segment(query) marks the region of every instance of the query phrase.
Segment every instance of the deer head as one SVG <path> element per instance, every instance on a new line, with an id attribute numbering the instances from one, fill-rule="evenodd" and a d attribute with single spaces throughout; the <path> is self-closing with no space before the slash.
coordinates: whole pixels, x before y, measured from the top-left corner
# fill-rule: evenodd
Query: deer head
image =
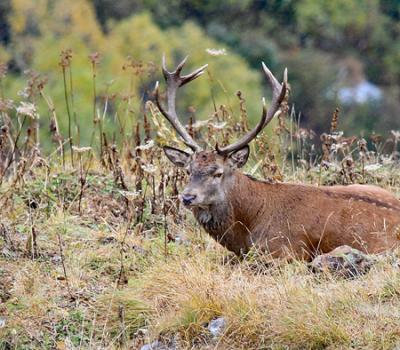
<path id="1" fill-rule="evenodd" d="M 262 66 L 272 88 L 272 101 L 268 112 L 263 98 L 262 116 L 255 127 L 235 143 L 222 147 L 216 146 L 214 150 L 203 150 L 195 141 L 180 122 L 175 109 L 177 89 L 182 86 L 192 81 L 204 73 L 207 64 L 187 75 L 181 76 L 181 72 L 187 58 L 182 61 L 173 72 L 167 71 L 165 57 L 163 57 L 162 70 L 167 86 L 167 109 L 160 103 L 158 82 L 156 86 L 156 102 L 160 111 L 171 124 L 182 138 L 187 146 L 192 149 L 193 154 L 168 146 L 164 146 L 164 151 L 169 160 L 177 166 L 185 168 L 190 176 L 189 182 L 179 197 L 185 206 L 192 207 L 207 208 L 224 202 L 233 181 L 235 172 L 246 164 L 249 154 L 249 144 L 265 127 L 273 118 L 281 112 L 279 108 L 286 94 L 287 86 L 287 73 L 285 69 L 284 80 L 281 85 L 263 62 Z"/>

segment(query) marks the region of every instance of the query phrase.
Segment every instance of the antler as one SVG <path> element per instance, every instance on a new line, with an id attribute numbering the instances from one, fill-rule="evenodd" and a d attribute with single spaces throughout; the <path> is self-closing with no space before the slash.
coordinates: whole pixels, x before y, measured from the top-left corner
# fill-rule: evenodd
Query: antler
<path id="1" fill-rule="evenodd" d="M 159 97 L 159 84 L 157 81 L 155 90 L 156 96 L 156 103 L 159 110 L 171 124 L 182 138 L 187 146 L 191 148 L 194 152 L 202 150 L 201 148 L 193 139 L 179 120 L 175 109 L 177 89 L 202 75 L 207 67 L 207 64 L 199 68 L 187 75 L 181 76 L 180 74 L 188 56 L 187 56 L 181 61 L 173 72 L 168 71 L 166 67 L 166 62 L 165 55 L 163 55 L 162 64 L 162 70 L 167 86 L 167 110 L 161 105 Z"/>
<path id="2" fill-rule="evenodd" d="M 247 145 L 250 142 L 258 135 L 273 118 L 276 115 L 281 113 L 280 106 L 285 97 L 286 93 L 287 85 L 287 69 L 285 69 L 284 74 L 284 80 L 281 85 L 272 73 L 262 61 L 262 66 L 265 73 L 268 79 L 272 89 L 272 100 L 271 105 L 267 113 L 264 97 L 262 101 L 263 103 L 263 109 L 262 116 L 260 120 L 254 129 L 249 132 L 240 139 L 233 144 L 219 149 L 218 143 L 216 146 L 216 150 L 219 154 L 224 155 L 240 149 Z"/>

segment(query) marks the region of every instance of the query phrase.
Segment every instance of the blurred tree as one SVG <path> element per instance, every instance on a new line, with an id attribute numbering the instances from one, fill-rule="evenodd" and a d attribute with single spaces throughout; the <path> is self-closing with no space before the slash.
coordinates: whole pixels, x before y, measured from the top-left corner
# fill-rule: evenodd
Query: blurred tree
<path id="1" fill-rule="evenodd" d="M 398 21 L 400 20 L 400 4 L 398 0 L 381 0 L 380 3 L 381 8 L 383 13 L 388 16 L 392 18 L 393 20 Z"/>
<path id="2" fill-rule="evenodd" d="M 332 51 L 335 55 L 354 52 L 366 63 L 366 71 L 368 78 L 377 83 L 390 84 L 396 82 L 397 77 L 390 74 L 381 74 L 387 70 L 385 63 L 386 56 L 393 57 L 397 56 L 398 48 L 391 46 L 398 41 L 398 29 L 385 14 L 381 12 L 379 0 L 349 0 L 327 1 L 301 0 L 297 7 L 297 22 L 300 30 L 303 34 L 307 46 L 313 46 L 328 51 Z M 391 57 L 386 59 L 390 61 Z M 393 66 L 391 69 L 393 74 Z"/>
<path id="3" fill-rule="evenodd" d="M 349 45 L 353 45 L 357 50 L 364 50 L 368 42 L 368 38 L 372 32 L 372 25 L 378 26 L 382 25 L 382 17 L 379 11 L 379 4 L 378 0 L 368 0 L 364 1 L 352 0 L 342 0 L 332 1 L 324 0 L 320 1 L 308 0 L 300 0 L 297 6 L 297 21 L 300 31 L 309 36 L 309 40 L 311 40 L 319 47 L 325 49 L 341 49 Z"/>
<path id="4" fill-rule="evenodd" d="M 287 65 L 289 69 L 289 78 L 292 85 L 292 101 L 309 126 L 321 129 L 323 118 L 329 118 L 338 101 L 325 91 L 334 89 L 338 82 L 338 75 L 345 59 L 350 56 L 363 63 L 365 79 L 379 85 L 386 95 L 381 104 L 368 111 L 366 106 L 343 106 L 351 131 L 395 125 L 400 109 L 398 87 L 400 83 L 400 5 L 398 0 L 320 0 L 246 0 L 212 1 L 174 0 L 166 2 L 151 0 L 74 0 L 2 0 L 0 4 L 0 37 L 6 50 L 0 49 L 0 60 L 8 60 L 10 71 L 15 74 L 9 83 L 22 88 L 23 83 L 19 76 L 27 67 L 45 72 L 49 79 L 48 88 L 57 95 L 56 106 L 64 117 L 63 90 L 59 82 L 61 70 L 58 65 L 60 49 L 73 48 L 73 74 L 76 88 L 75 103 L 81 121 L 89 123 L 92 118 L 92 102 L 91 67 L 87 56 L 94 51 L 100 51 L 102 57 L 99 69 L 102 73 L 97 76 L 98 100 L 119 92 L 122 102 L 114 98 L 107 103 L 115 119 L 122 107 L 132 112 L 122 114 L 134 117 L 141 111 L 127 106 L 138 106 L 148 94 L 159 74 L 137 73 L 140 66 L 150 64 L 145 70 L 159 68 L 161 54 L 165 52 L 171 65 L 187 54 L 192 54 L 187 67 L 210 62 L 210 77 L 201 79 L 183 93 L 182 107 L 192 103 L 197 106 L 199 116 L 207 116 L 211 109 L 209 87 L 212 86 L 217 103 L 230 103 L 235 110 L 236 99 L 231 97 L 234 90 L 240 87 L 249 101 L 250 114 L 258 115 L 261 73 L 259 61 L 264 60 L 277 75 Z M 228 56 L 211 56 L 205 53 L 206 48 L 227 48 Z M 367 119 L 384 113 L 386 123 L 372 123 Z M 60 124 L 64 127 L 65 119 L 61 118 Z M 249 71 L 247 64 L 256 71 Z"/>
<path id="5" fill-rule="evenodd" d="M 193 23 L 187 22 L 183 26 L 163 31 L 153 23 L 149 15 L 141 15 L 119 22 L 110 29 L 109 40 L 113 52 L 119 52 L 123 55 L 131 55 L 137 61 L 154 63 L 157 69 L 157 75 L 148 79 L 142 87 L 142 91 L 152 89 L 156 78 L 163 81 L 160 72 L 161 57 L 165 52 L 167 59 L 168 66 L 171 70 L 183 57 L 190 53 L 190 58 L 185 69 L 189 71 L 209 62 L 208 74 L 184 88 L 181 94 L 184 106 L 193 105 L 198 111 L 199 117 L 203 119 L 207 117 L 213 112 L 211 92 L 217 105 L 222 104 L 228 105 L 234 112 L 239 113 L 238 100 L 233 95 L 238 89 L 242 90 L 248 102 L 249 113 L 258 117 L 261 107 L 260 75 L 256 72 L 250 70 L 245 61 L 229 51 L 225 54 L 214 56 L 207 53 L 207 49 L 221 48 L 219 43 L 207 37 L 201 29 Z"/>
<path id="6" fill-rule="evenodd" d="M 202 118 L 208 117 L 213 111 L 211 89 L 217 105 L 224 104 L 237 113 L 239 112 L 238 102 L 234 94 L 240 87 L 247 99 L 249 113 L 258 119 L 261 107 L 260 75 L 250 70 L 243 59 L 231 53 L 220 56 L 212 56 L 205 51 L 209 48 L 220 48 L 219 43 L 207 37 L 201 29 L 193 23 L 186 23 L 182 27 L 163 30 L 156 25 L 149 14 L 143 14 L 110 24 L 108 34 L 104 34 L 99 27 L 92 7 L 88 1 L 70 2 L 66 0 L 40 0 L 33 6 L 29 0 L 12 0 L 12 11 L 9 17 L 12 35 L 8 50 L 17 67 L 16 72 L 29 68 L 39 72 L 48 78 L 45 90 L 52 98 L 58 114 L 59 125 L 65 136 L 69 120 L 65 101 L 63 77 L 60 62 L 60 52 L 67 49 L 72 49 L 71 67 L 74 98 L 69 97 L 69 106 L 80 127 L 81 141 L 87 144 L 91 138 L 93 117 L 93 76 L 89 55 L 96 51 L 100 52 L 100 60 L 96 76 L 96 113 L 102 114 L 107 99 L 104 123 L 105 130 L 111 135 L 117 130 L 123 128 L 126 132 L 131 131 L 133 122 L 142 114 L 143 103 L 153 88 L 156 80 L 162 80 L 160 66 L 162 54 L 166 54 L 169 67 L 173 68 L 177 61 L 190 53 L 191 57 L 185 69 L 189 70 L 209 62 L 208 74 L 186 88 L 180 95 L 179 106 L 185 110 L 192 104 L 197 110 L 197 115 Z M 17 73 L 8 77 L 6 91 L 18 92 L 24 88 L 24 78 Z M 43 116 L 49 113 L 42 100 L 40 110 Z M 70 92 L 70 77 L 67 69 L 66 84 Z M 46 118 L 42 118 L 40 123 L 47 123 Z M 18 96 L 8 96 L 18 100 Z"/>
<path id="7" fill-rule="evenodd" d="M 333 90 L 337 75 L 337 68 L 334 61 L 329 55 L 319 51 L 308 49 L 293 51 L 282 58 L 285 66 L 289 67 L 289 79 L 292 99 L 296 111 L 302 113 L 301 121 L 306 124 L 317 132 L 327 131 L 326 128 L 329 124 L 330 117 L 336 106 L 335 95 Z"/>
<path id="8" fill-rule="evenodd" d="M 0 43 L 8 44 L 10 37 L 10 30 L 8 22 L 7 14 L 9 13 L 11 8 L 9 0 L 2 0 L 0 3 Z"/>

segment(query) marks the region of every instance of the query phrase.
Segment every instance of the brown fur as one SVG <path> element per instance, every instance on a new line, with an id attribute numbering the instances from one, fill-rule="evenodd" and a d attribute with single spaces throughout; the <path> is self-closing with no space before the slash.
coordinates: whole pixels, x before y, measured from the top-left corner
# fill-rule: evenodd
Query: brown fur
<path id="1" fill-rule="evenodd" d="M 298 258 L 309 259 L 317 253 L 326 253 L 341 245 L 348 245 L 369 253 L 376 253 L 391 249 L 399 244 L 400 216 L 400 201 L 389 192 L 375 186 L 359 185 L 323 187 L 285 183 L 275 184 L 269 184 L 255 181 L 249 179 L 238 171 L 234 173 L 235 181 L 229 196 L 233 213 L 233 221 L 240 221 L 248 230 L 234 227 L 231 231 L 232 241 L 247 241 L 243 238 L 237 239 L 238 235 L 247 235 L 252 243 L 276 256 L 292 255 Z M 251 247 L 249 245 L 240 247 L 245 253 Z"/>
<path id="2" fill-rule="evenodd" d="M 330 187 L 283 183 L 270 183 L 256 180 L 244 174 L 237 168 L 237 164 L 243 165 L 248 155 L 244 152 L 224 158 L 212 151 L 202 151 L 191 156 L 187 161 L 187 167 L 191 175 L 190 180 L 183 193 L 196 194 L 197 202 L 190 206 L 196 218 L 210 235 L 228 249 L 239 255 L 247 253 L 253 245 L 275 257 L 310 259 L 317 254 L 326 253 L 342 245 L 347 245 L 369 253 L 377 253 L 392 249 L 400 244 L 400 201 L 389 192 L 376 186 L 364 185 L 334 186 Z M 223 172 L 221 179 L 214 178 L 217 172 Z"/>

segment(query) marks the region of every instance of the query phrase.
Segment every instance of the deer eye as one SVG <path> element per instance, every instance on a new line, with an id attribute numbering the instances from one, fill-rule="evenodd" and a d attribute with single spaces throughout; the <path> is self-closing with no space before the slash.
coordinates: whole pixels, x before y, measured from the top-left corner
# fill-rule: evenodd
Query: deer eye
<path id="1" fill-rule="evenodd" d="M 221 172 L 217 172 L 213 174 L 213 176 L 214 178 L 218 178 L 222 177 L 223 173 Z"/>

